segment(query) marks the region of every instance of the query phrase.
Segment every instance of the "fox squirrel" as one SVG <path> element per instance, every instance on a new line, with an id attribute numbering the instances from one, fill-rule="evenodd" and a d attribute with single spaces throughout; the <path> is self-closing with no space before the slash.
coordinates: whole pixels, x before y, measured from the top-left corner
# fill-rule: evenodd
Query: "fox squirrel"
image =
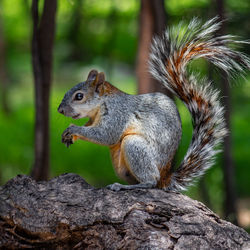
<path id="1" fill-rule="evenodd" d="M 82 127 L 73 125 L 67 128 L 62 135 L 62 142 L 68 146 L 78 139 L 90 141 L 98 144 L 105 145 L 110 148 L 113 165 L 118 176 L 131 185 L 124 185 L 115 182 L 107 187 L 113 190 L 156 187 L 168 190 L 183 191 L 191 184 L 194 177 L 200 176 L 212 165 L 214 156 L 218 151 L 217 146 L 221 143 L 227 132 L 223 116 L 224 111 L 218 100 L 218 92 L 212 89 L 209 83 L 204 80 L 202 86 L 197 83 L 197 76 L 186 74 L 186 65 L 192 60 L 198 58 L 204 58 L 228 73 L 232 73 L 250 68 L 250 62 L 246 55 L 226 47 L 230 43 L 246 43 L 242 41 L 234 41 L 232 36 L 214 36 L 221 24 L 216 17 L 203 24 L 197 19 L 193 19 L 186 28 L 181 25 L 167 30 L 162 37 L 158 37 L 153 40 L 149 64 L 151 74 L 157 79 L 169 90 L 184 102 L 192 116 L 193 131 L 192 140 L 184 159 L 176 171 L 172 171 L 171 164 L 181 139 L 182 131 L 180 116 L 174 102 L 164 94 L 158 93 L 153 93 L 138 95 L 130 95 L 121 91 L 106 81 L 104 73 L 99 73 L 95 70 L 90 71 L 87 80 L 78 84 L 66 93 L 58 109 L 60 113 L 75 119 L 89 117 L 89 121 Z"/>

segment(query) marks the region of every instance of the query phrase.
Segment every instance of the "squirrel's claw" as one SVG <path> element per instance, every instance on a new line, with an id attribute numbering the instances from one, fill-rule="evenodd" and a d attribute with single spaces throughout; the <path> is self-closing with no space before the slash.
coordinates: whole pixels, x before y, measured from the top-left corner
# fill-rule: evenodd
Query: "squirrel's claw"
<path id="1" fill-rule="evenodd" d="M 68 148 L 72 143 L 73 145 L 73 136 L 70 132 L 68 127 L 63 133 L 62 136 L 62 143 L 64 143 L 67 147 Z"/>
<path id="2" fill-rule="evenodd" d="M 62 138 L 62 143 L 64 143 L 67 147 L 67 148 L 72 144 L 73 144 L 72 138 Z"/>
<path id="3" fill-rule="evenodd" d="M 68 141 L 65 143 L 67 148 L 69 148 L 70 145 L 74 143 L 72 141 Z"/>

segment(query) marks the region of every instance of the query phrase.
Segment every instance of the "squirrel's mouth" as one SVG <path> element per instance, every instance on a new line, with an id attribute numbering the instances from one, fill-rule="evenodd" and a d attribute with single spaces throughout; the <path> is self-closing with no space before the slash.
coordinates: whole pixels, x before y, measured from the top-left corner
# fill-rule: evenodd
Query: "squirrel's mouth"
<path id="1" fill-rule="evenodd" d="M 71 117 L 74 119 L 78 119 L 80 116 L 80 114 L 78 114 Z"/>

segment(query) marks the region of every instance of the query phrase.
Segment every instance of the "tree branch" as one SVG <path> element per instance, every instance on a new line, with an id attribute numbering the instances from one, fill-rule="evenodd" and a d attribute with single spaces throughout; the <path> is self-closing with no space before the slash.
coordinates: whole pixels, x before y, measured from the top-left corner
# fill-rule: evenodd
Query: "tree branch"
<path id="1" fill-rule="evenodd" d="M 101 189 L 95 189 L 88 184 L 79 176 L 72 174 L 65 174 L 46 182 L 37 182 L 26 176 L 18 176 L 6 183 L 0 190 L 0 248 L 11 248 L 78 249 L 172 249 L 244 249 L 250 246 L 250 236 L 243 229 L 223 220 L 201 203 L 179 193 L 167 192 L 158 189 L 122 191 L 114 192 L 105 188 Z"/>

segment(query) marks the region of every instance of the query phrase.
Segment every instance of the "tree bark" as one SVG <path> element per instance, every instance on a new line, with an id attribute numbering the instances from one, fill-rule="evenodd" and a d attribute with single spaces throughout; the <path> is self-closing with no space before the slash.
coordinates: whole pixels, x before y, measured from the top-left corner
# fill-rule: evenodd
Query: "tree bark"
<path id="1" fill-rule="evenodd" d="M 237 224 L 237 211 L 236 207 L 237 197 L 236 193 L 235 180 L 234 165 L 232 155 L 232 139 L 231 132 L 225 138 L 223 145 L 224 150 L 223 151 L 223 170 L 224 174 L 225 194 L 224 211 L 226 219 L 229 220 L 235 224 Z M 221 71 L 221 85 L 223 100 L 223 104 L 225 108 L 225 115 L 226 127 L 230 132 L 231 111 L 231 98 L 229 78 L 225 72 Z M 225 7 L 224 0 L 217 0 L 217 12 L 221 21 L 224 21 L 221 26 L 220 35 L 224 35 L 226 27 L 225 25 Z"/>
<path id="2" fill-rule="evenodd" d="M 172 97 L 171 93 L 166 89 L 155 79 L 150 75 L 148 68 L 148 63 L 152 38 L 157 35 L 161 35 L 165 30 L 166 26 L 167 16 L 164 3 L 164 0 L 153 1 L 149 0 L 141 0 L 140 20 L 139 25 L 139 40 L 137 60 L 137 66 L 136 70 L 138 85 L 138 91 L 140 94 L 154 92 L 162 92 L 171 97 Z"/>
<path id="3" fill-rule="evenodd" d="M 37 180 L 44 180 L 48 179 L 49 171 L 49 103 L 51 82 L 52 60 L 53 43 L 55 31 L 55 20 L 57 4 L 57 0 L 44 0 L 44 5 L 41 17 L 39 17 L 38 6 L 38 0 L 32 0 L 33 33 L 32 46 L 32 58 L 33 72 L 35 84 L 35 106 L 36 110 L 35 119 L 35 160 L 31 175 Z"/>
<path id="4" fill-rule="evenodd" d="M 105 188 L 97 189 L 93 188 L 77 175 L 73 174 L 65 174 L 46 182 L 36 182 L 30 177 L 20 175 L 7 182 L 4 186 L 0 187 L 0 249 L 30 248 L 35 249 L 186 249 L 250 249 L 250 235 L 240 228 L 221 219 L 203 204 L 179 193 L 167 192 L 157 189 L 150 189 L 146 190 L 140 189 L 115 192 Z"/>

